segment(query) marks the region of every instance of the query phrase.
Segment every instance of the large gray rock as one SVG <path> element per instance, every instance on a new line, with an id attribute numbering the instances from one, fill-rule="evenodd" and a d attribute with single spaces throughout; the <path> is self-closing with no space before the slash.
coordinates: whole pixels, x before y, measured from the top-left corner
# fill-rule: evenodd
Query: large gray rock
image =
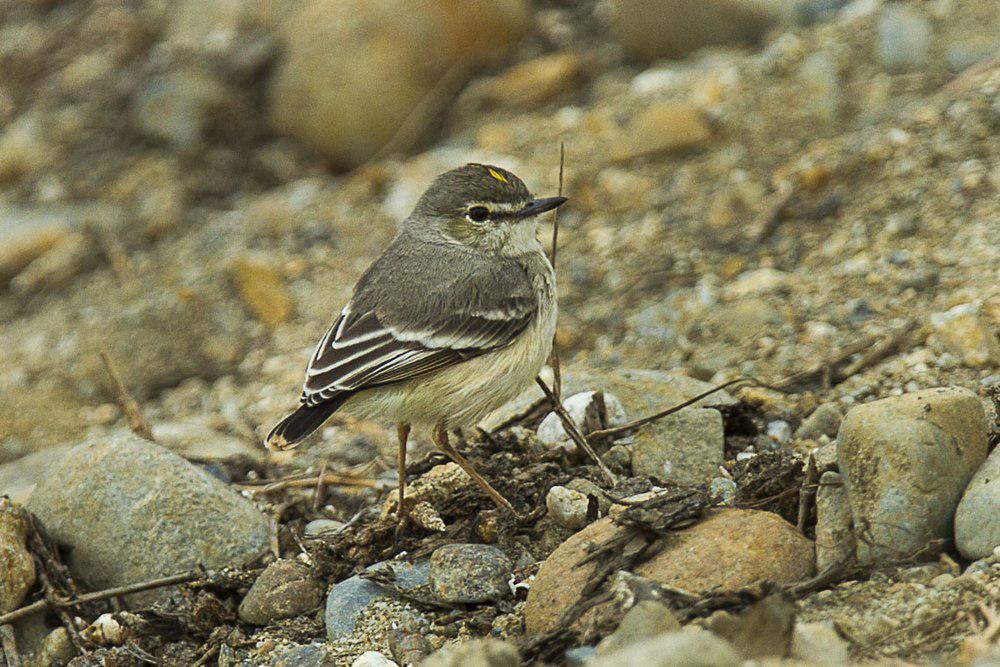
<path id="1" fill-rule="evenodd" d="M 70 548 L 68 563 L 74 575 L 94 589 L 134 583 L 203 566 L 209 569 L 240 565 L 265 551 L 268 544 L 268 522 L 252 503 L 204 471 L 158 445 L 139 438 L 126 430 L 105 438 L 75 446 L 56 469 L 35 488 L 28 501 L 28 509 L 35 513 L 55 540 Z M 133 595 L 135 602 L 146 602 L 165 596 L 164 590 Z"/>
<path id="2" fill-rule="evenodd" d="M 522 0 L 421 0 L 414 6 L 399 0 L 310 0 L 287 23 L 283 31 L 284 51 L 272 80 L 270 114 L 275 128 L 303 140 L 326 155 L 337 169 L 350 169 L 363 163 L 396 136 L 404 122 L 436 116 L 428 110 L 411 118 L 414 109 L 423 103 L 437 101 L 432 93 L 443 77 L 450 76 L 454 87 L 471 72 L 470 67 L 503 55 L 522 36 L 528 26 L 528 7 Z M 410 127 L 419 138 L 422 127 Z"/>
<path id="3" fill-rule="evenodd" d="M 984 464 L 978 469 L 965 491 L 955 515 L 955 534 L 956 544 L 960 552 L 969 559 L 980 559 L 991 555 L 1000 545 L 1000 447 L 997 447 L 990 455 Z"/>
<path id="4" fill-rule="evenodd" d="M 838 438 L 838 460 L 848 491 L 856 533 L 858 537 L 857 554 L 862 564 L 889 562 L 912 556 L 929 547 L 934 540 L 946 540 L 951 537 L 955 508 L 970 479 L 987 455 L 987 422 L 982 404 L 972 392 L 959 388 L 934 388 L 872 402 L 850 409 L 842 424 Z"/>
<path id="5" fill-rule="evenodd" d="M 640 665 L 646 667 L 736 667 L 741 664 L 740 658 L 726 641 L 703 629 L 695 629 L 669 633 L 636 643 L 614 652 L 599 656 L 589 663 L 587 667 L 620 667 L 626 665 Z"/>

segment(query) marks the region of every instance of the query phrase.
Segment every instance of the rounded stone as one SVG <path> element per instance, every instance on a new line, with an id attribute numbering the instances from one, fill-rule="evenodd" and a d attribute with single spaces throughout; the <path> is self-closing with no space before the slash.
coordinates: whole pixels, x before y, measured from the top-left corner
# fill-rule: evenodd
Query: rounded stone
<path id="1" fill-rule="evenodd" d="M 714 409 L 689 407 L 660 420 L 662 426 L 666 428 L 658 439 L 638 438 L 632 447 L 632 468 L 636 475 L 648 476 L 662 481 L 683 484 L 698 484 L 707 482 L 717 475 L 724 458 L 725 437 L 723 420 L 720 412 Z"/>
<path id="2" fill-rule="evenodd" d="M 448 603 L 480 603 L 500 599 L 510 595 L 509 580 L 513 567 L 509 558 L 498 547 L 482 544 L 452 544 L 439 547 L 430 558 L 430 584 L 435 597 Z"/>
<path id="3" fill-rule="evenodd" d="M 17 607 L 35 582 L 36 573 L 33 559 L 26 545 L 28 526 L 26 517 L 20 507 L 8 499 L 0 497 L 0 614 L 11 611 Z"/>
<path id="4" fill-rule="evenodd" d="M 862 563 L 894 562 L 925 550 L 936 540 L 945 541 L 951 538 L 955 510 L 966 485 L 987 454 L 987 426 L 985 412 L 979 399 L 971 391 L 955 387 L 924 390 L 871 402 L 851 409 L 843 421 L 838 438 L 838 462 L 846 484 L 855 530 L 865 530 L 866 539 L 857 541 L 857 556 Z"/>
<path id="5" fill-rule="evenodd" d="M 742 661 L 727 641 L 703 629 L 693 629 L 666 634 L 633 644 L 614 652 L 599 656 L 588 663 L 588 667 L 613 667 L 639 665 L 646 667 L 737 667 Z"/>
<path id="6" fill-rule="evenodd" d="M 280 559 L 269 565 L 257 579 L 239 606 L 238 615 L 241 620 L 252 625 L 266 625 L 280 619 L 291 618 L 316 608 L 321 604 L 322 592 L 319 582 L 314 578 L 309 568 L 303 564 L 289 559 Z"/>
<path id="7" fill-rule="evenodd" d="M 509 643 L 495 639 L 473 639 L 444 647 L 432 654 L 422 663 L 422 667 L 464 667 L 468 666 L 485 667 L 519 667 L 522 663 L 516 647 Z"/>
<path id="8" fill-rule="evenodd" d="M 696 593 L 712 590 L 733 591 L 765 580 L 781 584 L 807 579 L 815 573 L 814 544 L 776 514 L 754 510 L 724 509 L 712 513 L 699 523 L 671 533 L 656 556 L 635 568 L 635 574 Z M 524 610 L 526 631 L 530 634 L 543 634 L 553 630 L 562 614 L 577 602 L 597 569 L 597 563 L 586 562 L 593 546 L 604 544 L 621 535 L 625 529 L 615 524 L 610 517 L 592 523 L 565 541 L 543 562 L 529 591 Z"/>
<path id="9" fill-rule="evenodd" d="M 562 527 L 576 529 L 582 528 L 588 521 L 588 513 L 590 502 L 588 496 L 581 492 L 561 486 L 553 486 L 546 496 L 546 506 L 550 515 L 555 522 Z"/>
<path id="10" fill-rule="evenodd" d="M 337 169 L 350 169 L 363 163 L 394 138 L 415 109 L 433 92 L 443 77 L 467 78 L 473 66 L 503 55 L 528 28 L 529 9 L 523 0 L 421 0 L 408 4 L 397 0 L 310 0 L 285 23 L 282 38 L 285 46 L 272 80 L 270 112 L 273 126 L 321 150 Z"/>
<path id="11" fill-rule="evenodd" d="M 241 565 L 263 553 L 268 547 L 268 522 L 250 501 L 245 499 L 210 474 L 160 446 L 140 438 L 127 431 L 118 431 L 111 436 L 83 443 L 71 449 L 61 463 L 40 482 L 28 500 L 27 507 L 37 515 L 54 541 L 69 548 L 68 564 L 74 575 L 94 589 L 124 585 L 204 567 L 210 569 Z M 170 588 L 127 596 L 134 603 L 152 602 L 170 594 Z"/>
<path id="12" fill-rule="evenodd" d="M 956 545 L 964 557 L 971 559 L 979 559 L 988 557 L 1000 548 L 1000 448 L 996 448 L 974 475 L 967 487 L 958 506 L 955 517 L 955 533 Z"/>

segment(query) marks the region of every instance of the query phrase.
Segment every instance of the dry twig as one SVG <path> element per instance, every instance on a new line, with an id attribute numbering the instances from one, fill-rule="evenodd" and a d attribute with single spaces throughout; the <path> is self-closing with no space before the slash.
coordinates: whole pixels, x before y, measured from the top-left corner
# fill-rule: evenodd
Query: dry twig
<path id="1" fill-rule="evenodd" d="M 321 465 L 317 479 L 312 502 L 312 511 L 317 513 L 322 505 L 322 501 L 325 495 L 326 485 L 326 471 L 328 466 L 328 462 L 325 458 Z"/>
<path id="2" fill-rule="evenodd" d="M 792 184 L 786 180 L 782 180 L 777 185 L 777 190 L 772 197 L 766 208 L 749 226 L 751 239 L 758 244 L 765 241 L 776 231 L 782 219 L 782 215 L 792 196 L 793 192 Z"/>
<path id="3" fill-rule="evenodd" d="M 187 583 L 197 580 L 204 573 L 198 572 L 188 572 L 180 574 L 171 575 L 143 582 L 116 587 L 94 592 L 82 594 L 70 599 L 57 598 L 40 600 L 0 616 L 0 625 L 7 624 L 36 613 L 51 609 L 66 609 L 89 603 L 106 600 L 111 598 L 164 587 Z"/>
<path id="4" fill-rule="evenodd" d="M 623 425 L 591 432 L 589 437 L 594 438 L 616 437 L 626 435 L 643 426 L 675 413 L 721 390 L 739 383 L 754 382 L 749 378 L 741 377 L 718 385 L 702 393 L 662 411 L 649 416 L 634 420 Z"/>
<path id="5" fill-rule="evenodd" d="M 549 400 L 553 410 L 559 417 L 564 429 L 577 446 L 587 453 L 596 464 L 607 482 L 613 485 L 617 483 L 617 478 L 600 458 L 597 454 L 564 407 L 541 377 L 536 377 L 536 382 Z"/>
<path id="6" fill-rule="evenodd" d="M 558 349 L 556 332 L 553 332 L 553 338 L 551 352 L 551 365 L 553 369 L 553 393 L 557 401 L 561 401 L 562 383 L 560 358 Z M 559 229 L 559 208 L 556 208 L 553 214 L 553 227 L 551 253 L 551 261 L 554 272 L 556 267 Z M 564 178 L 565 142 L 560 142 L 560 156 L 558 186 L 558 196 L 562 196 L 563 192 Z"/>
<path id="7" fill-rule="evenodd" d="M 154 442 L 151 426 L 142 414 L 137 401 L 131 396 L 115 363 L 107 349 L 101 348 L 100 356 L 114 385 L 118 401 L 128 421 L 130 429 L 137 435 L 149 441 Z"/>
<path id="8" fill-rule="evenodd" d="M 378 488 L 379 484 L 376 480 L 355 477 L 333 473 L 325 473 L 322 477 L 318 476 L 286 478 L 270 482 L 247 483 L 239 484 L 240 488 L 252 494 L 264 494 L 291 488 L 307 488 L 317 486 L 321 479 L 324 486 L 329 484 L 369 488 Z"/>

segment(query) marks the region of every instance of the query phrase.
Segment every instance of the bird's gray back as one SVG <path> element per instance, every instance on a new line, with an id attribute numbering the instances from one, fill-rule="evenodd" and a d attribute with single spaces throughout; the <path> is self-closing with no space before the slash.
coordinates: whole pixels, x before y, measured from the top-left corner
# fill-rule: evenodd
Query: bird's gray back
<path id="1" fill-rule="evenodd" d="M 548 262 L 540 252 L 537 256 L 505 257 L 481 253 L 457 244 L 416 238 L 404 229 L 383 254 L 365 273 L 356 285 L 351 310 L 356 312 L 373 311 L 384 325 L 431 329 L 445 317 L 462 312 L 494 313 L 498 316 L 522 317 L 537 310 L 538 304 L 533 284 L 545 270 Z"/>

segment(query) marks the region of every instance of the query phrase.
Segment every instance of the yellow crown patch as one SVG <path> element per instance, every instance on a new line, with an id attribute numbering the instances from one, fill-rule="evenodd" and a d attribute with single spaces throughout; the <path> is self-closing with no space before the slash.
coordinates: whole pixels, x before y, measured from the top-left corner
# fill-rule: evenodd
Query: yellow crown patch
<path id="1" fill-rule="evenodd" d="M 488 171 L 492 177 L 504 183 L 510 183 L 503 174 L 492 168 L 488 168 Z"/>

